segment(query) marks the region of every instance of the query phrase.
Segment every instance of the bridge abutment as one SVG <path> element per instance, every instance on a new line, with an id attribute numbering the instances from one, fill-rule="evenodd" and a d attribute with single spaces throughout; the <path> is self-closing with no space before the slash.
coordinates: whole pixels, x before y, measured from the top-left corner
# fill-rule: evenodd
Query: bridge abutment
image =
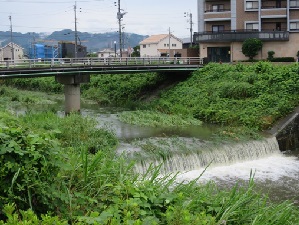
<path id="1" fill-rule="evenodd" d="M 64 85 L 65 105 L 65 114 L 68 114 L 74 112 L 80 112 L 81 106 L 80 102 L 81 98 L 80 84 L 83 83 L 88 83 L 90 80 L 90 75 L 86 75 L 76 74 L 78 75 L 74 75 L 60 76 L 58 75 L 55 77 L 56 81 Z"/>

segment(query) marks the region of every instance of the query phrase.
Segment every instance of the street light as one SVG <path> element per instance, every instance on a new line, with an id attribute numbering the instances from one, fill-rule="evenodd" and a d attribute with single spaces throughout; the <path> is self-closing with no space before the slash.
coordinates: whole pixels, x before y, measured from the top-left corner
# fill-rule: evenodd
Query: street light
<path id="1" fill-rule="evenodd" d="M 116 43 L 118 42 L 114 41 L 114 48 L 115 58 L 116 56 Z"/>

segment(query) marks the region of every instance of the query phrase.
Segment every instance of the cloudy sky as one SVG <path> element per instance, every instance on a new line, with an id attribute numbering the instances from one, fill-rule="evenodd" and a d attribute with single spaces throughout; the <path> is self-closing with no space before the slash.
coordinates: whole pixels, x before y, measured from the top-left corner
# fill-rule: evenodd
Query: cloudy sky
<path id="1" fill-rule="evenodd" d="M 121 0 L 121 9 L 128 13 L 124 15 L 123 23 L 124 32 L 136 33 L 146 35 L 159 34 L 168 33 L 169 28 L 174 35 L 181 38 L 190 36 L 190 23 L 186 20 L 191 17 L 184 17 L 184 12 L 192 13 L 193 23 L 193 31 L 197 31 L 197 0 L 150 0 L 146 1 L 142 0 Z M 63 0 L 0 0 L 0 31 L 10 31 L 10 24 L 9 15 L 11 17 L 13 31 L 22 33 L 31 32 L 52 32 L 56 30 L 69 29 L 74 30 L 75 25 L 74 12 L 75 1 Z M 118 0 L 76 0 L 77 8 L 77 25 L 78 31 L 96 33 L 112 32 L 118 30 L 118 23 L 116 15 L 118 9 L 114 2 Z"/>

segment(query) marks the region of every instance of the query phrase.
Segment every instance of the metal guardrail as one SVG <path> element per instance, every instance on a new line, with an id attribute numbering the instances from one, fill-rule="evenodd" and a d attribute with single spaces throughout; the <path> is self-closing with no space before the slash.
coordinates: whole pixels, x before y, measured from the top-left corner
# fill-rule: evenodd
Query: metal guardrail
<path id="1" fill-rule="evenodd" d="M 217 42 L 221 41 L 224 42 L 243 41 L 249 38 L 257 38 L 263 41 L 288 41 L 289 39 L 289 32 L 287 31 L 265 31 L 245 30 L 230 30 L 232 31 L 214 32 L 209 32 L 195 33 L 194 36 L 194 40 L 197 42 Z"/>
<path id="2" fill-rule="evenodd" d="M 39 59 L 24 59 L 10 60 L 0 61 L 0 69 L 15 69 L 38 68 L 54 68 L 73 67 L 96 66 L 122 66 L 155 65 L 169 65 L 173 64 L 190 65 L 203 65 L 203 59 L 198 57 L 130 57 L 124 58 L 111 57 L 107 58 L 61 58 Z"/>

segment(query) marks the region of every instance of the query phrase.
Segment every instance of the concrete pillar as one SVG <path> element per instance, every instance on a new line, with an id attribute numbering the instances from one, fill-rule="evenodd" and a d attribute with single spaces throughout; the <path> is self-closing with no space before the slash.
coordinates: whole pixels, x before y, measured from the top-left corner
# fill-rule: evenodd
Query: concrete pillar
<path id="1" fill-rule="evenodd" d="M 65 103 L 65 114 L 68 114 L 72 112 L 80 112 L 80 84 L 66 84 L 64 85 Z"/>
<path id="2" fill-rule="evenodd" d="M 55 77 L 56 81 L 62 84 L 64 84 L 65 104 L 65 114 L 68 114 L 72 112 L 80 112 L 80 84 L 83 83 L 88 83 L 90 80 L 90 75 L 84 75 L 78 74 L 76 75 L 58 75 Z"/>

